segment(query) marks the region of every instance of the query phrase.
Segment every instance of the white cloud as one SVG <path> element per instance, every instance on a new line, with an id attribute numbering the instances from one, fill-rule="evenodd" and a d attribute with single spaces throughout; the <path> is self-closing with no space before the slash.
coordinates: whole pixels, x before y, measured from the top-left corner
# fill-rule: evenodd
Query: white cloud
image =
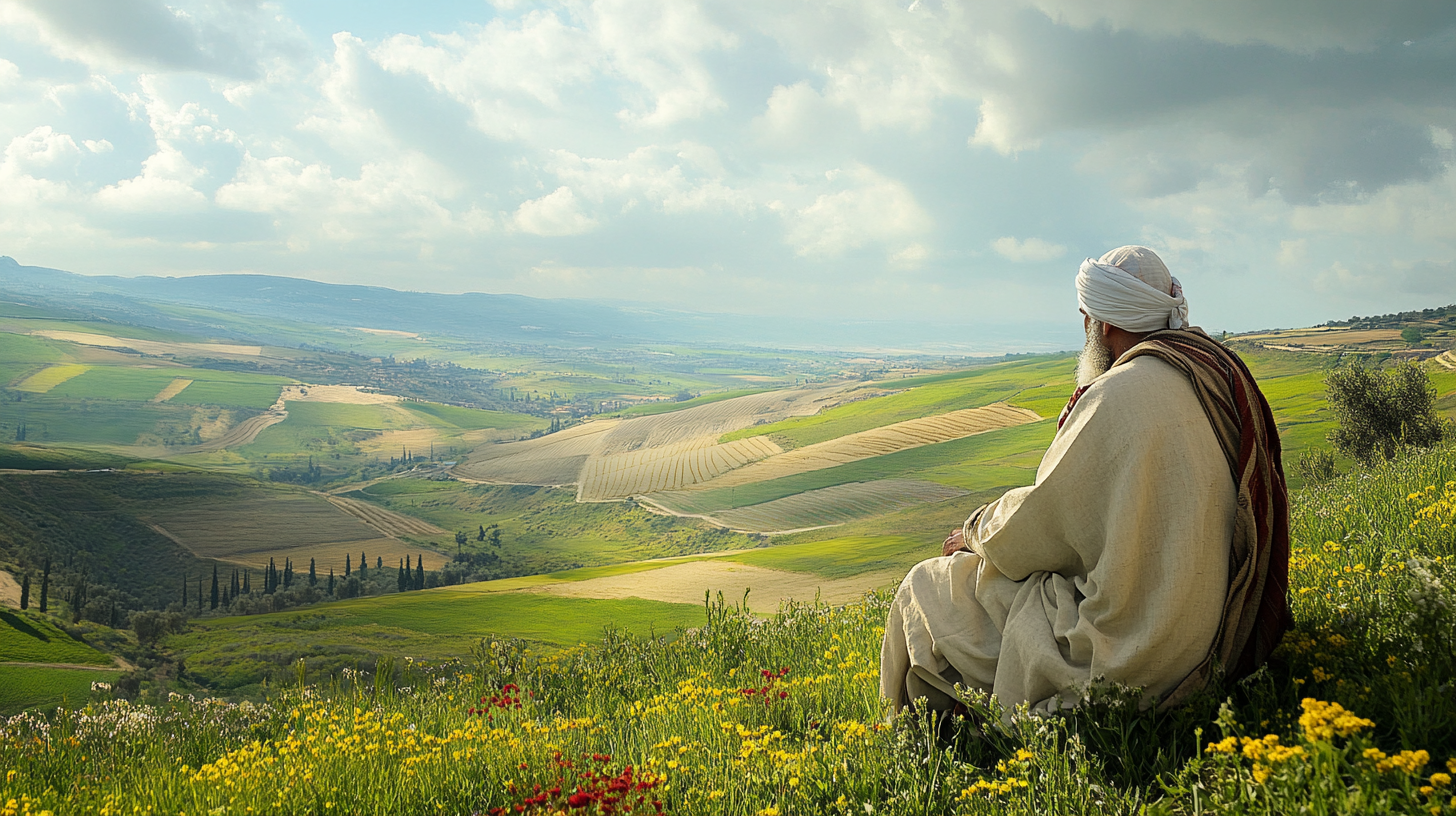
<path id="1" fill-rule="evenodd" d="M 1034 237 L 1021 240 L 1009 236 L 996 239 L 991 245 L 995 252 L 1008 260 L 1018 263 L 1039 263 L 1059 259 L 1067 253 L 1067 247 L 1042 240 Z"/>
<path id="2" fill-rule="evenodd" d="M 208 198 L 192 186 L 205 175 L 205 171 L 191 164 L 183 154 L 164 144 L 159 151 L 143 162 L 143 172 L 134 178 L 122 180 L 97 192 L 95 196 L 96 203 L 105 209 L 138 214 L 187 213 L 208 205 Z"/>
<path id="3" fill-rule="evenodd" d="M 859 165 L 848 171 L 832 171 L 827 175 L 828 181 L 846 187 L 836 192 L 820 194 L 808 206 L 785 213 L 788 224 L 786 239 L 798 255 L 834 257 L 869 244 L 897 242 L 926 233 L 933 221 L 905 185 Z"/>
<path id="4" fill-rule="evenodd" d="M 519 231 L 540 236 L 565 236 L 582 234 L 596 228 L 597 222 L 582 212 L 576 197 L 569 187 L 563 186 L 545 196 L 523 202 L 518 208 L 512 220 L 513 226 Z"/>
<path id="5" fill-rule="evenodd" d="M 5 165 L 14 174 L 32 174 L 72 162 L 79 156 L 79 149 L 70 135 L 55 132 L 50 126 L 40 126 L 24 136 L 14 137 L 5 149 Z"/>

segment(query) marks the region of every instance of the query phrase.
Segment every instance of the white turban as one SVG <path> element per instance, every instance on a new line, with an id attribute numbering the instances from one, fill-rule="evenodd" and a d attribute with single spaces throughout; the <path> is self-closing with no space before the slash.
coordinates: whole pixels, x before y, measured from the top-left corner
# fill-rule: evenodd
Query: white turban
<path id="1" fill-rule="evenodd" d="M 1170 275 L 1162 261 L 1152 250 L 1145 247 L 1129 246 L 1110 251 L 1099 260 L 1085 259 L 1075 280 L 1080 308 L 1094 319 L 1133 332 L 1148 332 L 1166 328 L 1179 329 L 1187 325 L 1188 309 L 1179 280 Z"/>

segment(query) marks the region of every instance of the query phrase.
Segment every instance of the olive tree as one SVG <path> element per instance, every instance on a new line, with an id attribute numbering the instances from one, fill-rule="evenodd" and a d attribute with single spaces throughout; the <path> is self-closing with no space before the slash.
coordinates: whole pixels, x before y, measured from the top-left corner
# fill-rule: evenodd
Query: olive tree
<path id="1" fill-rule="evenodd" d="M 1367 465 L 1381 458 L 1390 460 L 1404 447 L 1428 447 L 1439 443 L 1448 433 L 1449 423 L 1442 420 L 1435 411 L 1436 392 L 1425 371 L 1417 365 L 1407 361 L 1382 369 L 1356 363 L 1342 366 L 1328 372 L 1325 379 L 1328 400 L 1339 425 L 1328 437 L 1337 450 Z"/>

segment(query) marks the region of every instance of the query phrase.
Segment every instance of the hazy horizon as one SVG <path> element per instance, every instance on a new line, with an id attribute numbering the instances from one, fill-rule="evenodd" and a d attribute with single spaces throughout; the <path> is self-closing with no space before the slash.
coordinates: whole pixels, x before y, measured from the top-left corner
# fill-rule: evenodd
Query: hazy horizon
<path id="1" fill-rule="evenodd" d="M 1072 278 L 1080 259 L 1128 242 L 1154 246 L 1186 285 L 1193 324 L 1236 332 L 1456 302 L 1456 89 L 1456 6 L 1443 2 L 1175 5 L 1140 0 L 851 3 L 797 7 L 711 3 L 440 3 L 408 9 L 381 2 L 0 0 L 0 255 L 85 275 L 268 274 L 427 292 L 482 292 L 642 303 L 665 309 L 791 319 L 899 322 L 966 343 L 968 327 L 1002 326 L 1043 337 L 1064 319 L 1077 334 Z"/>

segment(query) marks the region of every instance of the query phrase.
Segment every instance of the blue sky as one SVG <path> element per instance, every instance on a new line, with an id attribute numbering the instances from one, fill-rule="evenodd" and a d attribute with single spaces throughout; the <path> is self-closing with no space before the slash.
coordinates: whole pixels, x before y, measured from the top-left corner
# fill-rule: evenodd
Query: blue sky
<path id="1" fill-rule="evenodd" d="M 1157 248 L 1189 293 L 1193 322 L 1218 330 L 1285 326 L 1456 301 L 1456 5 L 1446 0 L 1223 0 L 930 0 L 817 2 L 656 0 L 524 3 L 195 0 L 0 0 L 0 255 L 90 274 L 267 273 L 431 291 L 480 291 L 644 301 L 685 309 L 844 319 L 886 318 L 942 325 L 949 341 L 979 326 L 1077 324 L 1071 280 L 1081 259 L 1129 242 Z"/>

